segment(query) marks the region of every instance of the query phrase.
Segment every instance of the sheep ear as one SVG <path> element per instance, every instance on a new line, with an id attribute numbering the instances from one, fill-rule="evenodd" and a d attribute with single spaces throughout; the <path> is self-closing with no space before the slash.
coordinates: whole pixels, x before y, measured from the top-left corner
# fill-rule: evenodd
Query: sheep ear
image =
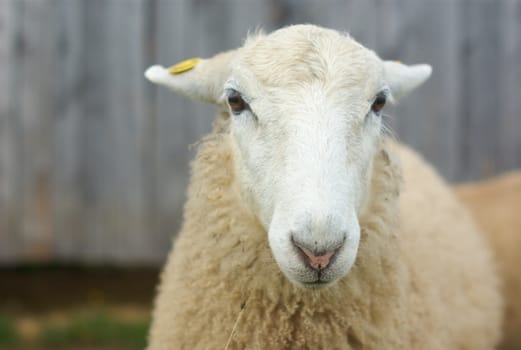
<path id="1" fill-rule="evenodd" d="M 409 66 L 395 61 L 384 61 L 384 69 L 385 79 L 391 90 L 392 96 L 395 102 L 401 98 L 408 94 L 423 83 L 430 77 L 432 70 L 431 66 L 427 64 L 422 64 Z"/>
<path id="2" fill-rule="evenodd" d="M 222 96 L 224 83 L 228 76 L 230 71 L 230 63 L 235 56 L 237 50 L 221 53 L 209 59 L 195 58 L 181 62 L 168 68 L 157 65 L 152 66 L 147 69 L 145 73 L 145 77 L 152 82 L 167 87 L 173 91 L 200 101 L 216 104 L 220 102 Z"/>

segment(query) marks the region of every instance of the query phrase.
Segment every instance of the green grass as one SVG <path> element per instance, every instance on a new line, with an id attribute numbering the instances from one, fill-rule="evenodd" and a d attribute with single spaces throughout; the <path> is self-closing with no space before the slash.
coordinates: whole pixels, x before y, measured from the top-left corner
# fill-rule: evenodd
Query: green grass
<path id="1" fill-rule="evenodd" d="M 54 322 L 41 322 L 39 331 L 35 339 L 28 340 L 21 337 L 18 333 L 13 321 L 9 318 L 0 315 L 0 349 L 24 349 L 28 348 L 47 349 L 71 349 L 77 346 L 97 346 L 105 348 L 108 346 L 112 348 L 134 350 L 145 348 L 149 325 L 149 319 L 136 319 L 126 320 L 115 317 L 102 308 L 91 311 L 77 311 L 67 316 L 67 321 L 58 323 Z"/>
<path id="2" fill-rule="evenodd" d="M 146 339 L 148 331 L 148 321 L 142 320 L 127 321 L 119 320 L 110 317 L 108 313 L 100 310 L 80 313 L 72 317 L 70 321 L 62 325 L 51 324 L 43 326 L 40 336 L 40 344 L 53 347 L 66 346 L 72 344 L 99 345 L 123 345 L 133 349 L 143 349 L 146 345 Z"/>
<path id="3" fill-rule="evenodd" d="M 15 328 L 11 322 L 6 318 L 2 316 L 0 316 L 0 346 L 13 345 L 17 343 L 18 343 L 18 337 Z"/>

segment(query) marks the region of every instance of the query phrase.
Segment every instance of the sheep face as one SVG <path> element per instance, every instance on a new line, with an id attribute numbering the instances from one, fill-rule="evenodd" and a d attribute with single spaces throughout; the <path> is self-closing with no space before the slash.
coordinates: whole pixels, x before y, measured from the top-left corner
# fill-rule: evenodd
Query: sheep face
<path id="1" fill-rule="evenodd" d="M 291 281 L 300 286 L 314 288 L 330 285 L 346 274 L 355 262 L 360 236 L 359 217 L 364 210 L 371 176 L 371 165 L 382 130 L 381 110 L 387 99 L 402 95 L 424 81 L 430 75 L 430 66 L 409 67 L 397 63 L 381 61 L 376 55 L 347 36 L 331 30 L 306 25 L 285 28 L 266 36 L 260 35 L 248 39 L 243 47 L 202 62 L 191 71 L 177 76 L 166 74 L 164 69 L 156 66 L 149 69 L 146 76 L 151 80 L 196 98 L 217 103 L 228 109 L 230 114 L 230 129 L 236 176 L 245 206 L 255 214 L 266 230 L 273 255 L 280 268 Z"/>

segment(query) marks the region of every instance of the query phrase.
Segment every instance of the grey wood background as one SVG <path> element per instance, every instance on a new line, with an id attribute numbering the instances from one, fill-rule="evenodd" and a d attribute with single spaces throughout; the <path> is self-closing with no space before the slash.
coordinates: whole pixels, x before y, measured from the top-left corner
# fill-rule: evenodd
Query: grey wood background
<path id="1" fill-rule="evenodd" d="M 0 263 L 41 262 L 69 262 L 135 264 L 156 264 L 163 261 L 180 222 L 190 160 L 195 153 L 187 147 L 210 129 L 213 108 L 186 100 L 149 84 L 142 78 L 145 68 L 154 63 L 168 65 L 193 56 L 207 56 L 240 45 L 248 30 L 261 26 L 268 31 L 287 24 L 307 22 L 349 31 L 355 38 L 387 59 L 398 59 L 407 63 L 429 62 L 434 66 L 434 75 L 428 83 L 397 107 L 389 110 L 390 122 L 400 139 L 415 146 L 451 181 L 478 179 L 521 166 L 521 0 L 352 0 L 348 1 L 332 0 L 228 0 L 0 0 Z"/>

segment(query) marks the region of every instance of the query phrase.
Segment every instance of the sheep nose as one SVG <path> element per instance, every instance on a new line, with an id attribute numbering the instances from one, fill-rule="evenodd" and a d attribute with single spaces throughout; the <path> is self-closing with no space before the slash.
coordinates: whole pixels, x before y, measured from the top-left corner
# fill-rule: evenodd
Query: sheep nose
<path id="1" fill-rule="evenodd" d="M 307 264 L 314 270 L 319 271 L 326 269 L 330 263 L 332 258 L 338 250 L 339 248 L 330 251 L 322 252 L 315 252 L 301 244 L 293 242 L 296 247 L 302 252 L 306 259 Z"/>

